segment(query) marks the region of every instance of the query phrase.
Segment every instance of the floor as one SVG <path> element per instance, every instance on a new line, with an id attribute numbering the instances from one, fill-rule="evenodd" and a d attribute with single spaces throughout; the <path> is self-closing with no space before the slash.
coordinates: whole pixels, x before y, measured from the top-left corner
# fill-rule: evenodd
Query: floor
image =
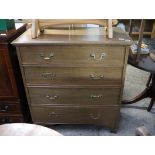
<path id="1" fill-rule="evenodd" d="M 121 108 L 121 114 L 119 128 L 117 132 L 118 133 L 112 133 L 107 129 L 103 127 L 99 126 L 87 125 L 58 125 L 52 126 L 52 128 L 58 131 L 62 134 L 66 136 L 134 136 L 135 134 L 135 129 L 138 127 L 143 125 L 147 127 L 151 134 L 155 134 L 155 107 L 150 111 L 152 112 L 147 112 L 146 107 L 148 106 L 150 99 L 145 99 L 143 100 L 131 105 L 126 105 Z M 123 94 L 123 98 L 125 99 L 129 99 L 140 93 L 145 87 L 149 74 L 149 73 L 146 72 L 138 69 L 129 65 L 128 64 L 126 74 L 125 85 Z"/>

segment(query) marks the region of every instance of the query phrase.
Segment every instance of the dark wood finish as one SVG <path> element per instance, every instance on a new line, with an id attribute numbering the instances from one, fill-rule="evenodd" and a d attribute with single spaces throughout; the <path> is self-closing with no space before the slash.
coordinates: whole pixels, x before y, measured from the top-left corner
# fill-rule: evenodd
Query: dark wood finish
<path id="1" fill-rule="evenodd" d="M 146 20 L 141 19 L 143 20 L 141 20 L 140 32 L 139 36 L 138 45 L 137 54 L 134 55 L 131 50 L 130 53 L 128 60 L 128 63 L 136 67 L 137 68 L 141 69 L 145 71 L 150 72 L 150 76 L 146 85 L 146 87 L 144 91 L 139 94 L 139 95 L 134 98 L 130 100 L 126 100 L 122 101 L 122 104 L 132 104 L 145 98 L 150 97 L 151 99 L 150 103 L 147 109 L 147 111 L 149 111 L 151 110 L 153 105 L 155 101 L 155 67 L 154 69 L 155 63 L 151 58 L 149 54 L 148 55 L 144 55 L 140 54 L 141 50 L 141 47 L 145 25 Z M 149 52 L 152 53 L 154 53 L 155 51 L 153 50 Z M 131 26 L 130 29 L 132 29 L 132 24 L 129 26 Z"/>
<path id="2" fill-rule="evenodd" d="M 153 26 L 151 34 L 151 38 L 155 38 L 155 20 L 153 23 Z"/>
<path id="3" fill-rule="evenodd" d="M 12 45 L 9 43 L 12 41 L 22 34 L 26 29 L 26 24 L 16 24 L 16 29 L 8 31 L 2 32 L 0 32 L 0 123 L 15 122 L 21 122 L 30 121 L 30 116 L 24 89 L 20 71 L 16 53 L 16 48 Z"/>
<path id="4" fill-rule="evenodd" d="M 129 35 L 134 39 L 138 40 L 138 37 L 140 33 L 139 34 L 139 30 L 141 23 L 141 19 L 132 19 L 132 23 L 131 20 L 131 18 L 130 20 L 128 19 L 118 19 L 118 23 L 123 23 L 125 26 L 125 30 L 129 32 Z M 146 22 L 143 34 L 144 37 L 149 37 L 149 38 L 151 37 L 152 39 L 154 32 L 154 22 L 155 20 L 153 19 L 146 19 Z"/>
<path id="5" fill-rule="evenodd" d="M 155 101 L 155 70 L 154 65 L 155 67 L 155 62 L 151 59 L 149 55 L 141 55 L 139 56 L 139 60 L 140 61 L 136 62 L 136 56 L 131 53 L 130 53 L 128 61 L 128 63 L 132 65 L 137 68 L 141 69 L 145 71 L 150 72 L 150 76 L 146 85 L 146 87 L 144 91 L 134 98 L 130 100 L 126 100 L 122 101 L 122 104 L 132 104 L 145 98 L 151 98 L 150 104 L 147 109 L 147 111 L 150 111 L 151 110 L 153 105 Z"/>
<path id="6" fill-rule="evenodd" d="M 138 45 L 136 58 L 136 62 L 140 61 L 139 60 L 139 59 L 141 48 L 142 43 L 143 35 L 144 30 L 146 21 L 143 19 L 141 20 L 140 33 L 139 31 L 140 35 L 139 33 Z"/>
<path id="7" fill-rule="evenodd" d="M 32 116 L 33 122 L 40 124 L 59 124 L 63 123 L 84 124 L 93 124 L 102 125 L 109 128 L 114 131 L 117 127 L 119 120 L 120 102 L 122 94 L 125 71 L 127 61 L 129 46 L 132 42 L 129 36 L 124 32 L 117 28 L 114 28 L 114 39 L 108 39 L 103 28 L 90 28 L 86 29 L 76 29 L 73 31 L 68 29 L 52 31 L 54 34 L 42 34 L 38 38 L 34 39 L 31 38 L 30 29 L 12 43 L 18 48 L 18 56 L 27 95 Z M 104 53 L 102 58 L 101 53 Z"/>
<path id="8" fill-rule="evenodd" d="M 0 116 L 0 124 L 11 123 L 13 123 L 24 122 L 23 117 L 22 115 L 14 115 L 10 114 L 12 115 L 4 115 Z"/>
<path id="9" fill-rule="evenodd" d="M 1 103 L 0 106 L 0 114 L 8 114 L 12 113 L 16 114 L 21 112 L 20 106 L 17 104 L 12 104 L 8 103 L 10 104 L 5 103 Z"/>
<path id="10" fill-rule="evenodd" d="M 138 67 L 136 68 L 141 69 L 145 71 L 149 72 L 153 74 L 155 74 L 155 66 L 154 68 L 155 63 L 151 58 L 148 53 L 148 55 L 140 55 L 139 60 L 140 61 L 136 62 L 136 55 L 134 54 L 132 54 L 131 50 L 130 52 L 128 60 L 128 63 L 135 67 Z M 155 51 L 150 51 L 153 52 Z"/>
<path id="11" fill-rule="evenodd" d="M 0 79 L 0 87 L 3 89 L 0 89 L 0 99 L 3 100 L 12 100 L 17 101 L 18 95 L 15 79 L 15 77 L 13 75 L 13 71 L 11 63 L 10 58 L 8 47 L 9 46 L 5 45 L 0 44 L 0 76 L 1 74 Z"/>

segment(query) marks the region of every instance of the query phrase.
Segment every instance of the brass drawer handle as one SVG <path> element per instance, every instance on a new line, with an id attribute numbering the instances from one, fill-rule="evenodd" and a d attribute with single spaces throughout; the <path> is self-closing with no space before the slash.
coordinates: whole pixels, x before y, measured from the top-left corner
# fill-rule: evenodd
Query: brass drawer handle
<path id="1" fill-rule="evenodd" d="M 0 112 L 4 112 L 8 111 L 9 106 L 5 105 L 6 106 L 0 106 Z"/>
<path id="2" fill-rule="evenodd" d="M 53 116 L 55 118 L 59 116 L 54 112 L 50 112 L 49 111 L 48 116 L 52 118 Z"/>
<path id="3" fill-rule="evenodd" d="M 98 59 L 95 53 L 91 53 L 90 56 L 95 60 L 104 60 L 107 56 L 107 54 L 105 53 L 101 53 L 101 54 Z"/>
<path id="4" fill-rule="evenodd" d="M 56 118 L 57 117 L 64 114 L 60 113 L 52 112 L 49 112 L 48 115 L 50 117 Z"/>
<path id="5" fill-rule="evenodd" d="M 50 100 L 54 100 L 58 98 L 58 96 L 54 95 L 56 96 L 52 96 L 46 95 L 46 98 Z"/>
<path id="6" fill-rule="evenodd" d="M 96 75 L 92 74 L 91 73 L 90 78 L 94 80 L 104 79 L 104 75 L 94 76 Z"/>
<path id="7" fill-rule="evenodd" d="M 53 79 L 57 76 L 56 75 L 55 73 L 43 73 L 41 74 L 44 79 L 49 79 L 47 78 Z"/>
<path id="8" fill-rule="evenodd" d="M 0 118 L 0 123 L 12 123 L 14 121 L 8 117 L 3 117 L 5 118 Z"/>
<path id="9" fill-rule="evenodd" d="M 43 58 L 45 60 L 50 60 L 53 56 L 54 58 L 54 53 L 50 53 L 49 56 L 45 57 L 46 56 L 42 53 L 41 52 L 40 57 Z"/>
<path id="10" fill-rule="evenodd" d="M 54 112 L 50 112 L 49 111 L 48 116 L 56 115 L 56 113 Z"/>
<path id="11" fill-rule="evenodd" d="M 92 99 L 97 98 L 102 98 L 104 96 L 100 95 L 90 95 L 90 96 Z"/>
<path id="12" fill-rule="evenodd" d="M 102 116 L 102 114 L 100 113 L 95 114 L 89 113 L 91 114 L 87 114 L 91 117 L 89 118 L 96 120 L 101 118 Z"/>

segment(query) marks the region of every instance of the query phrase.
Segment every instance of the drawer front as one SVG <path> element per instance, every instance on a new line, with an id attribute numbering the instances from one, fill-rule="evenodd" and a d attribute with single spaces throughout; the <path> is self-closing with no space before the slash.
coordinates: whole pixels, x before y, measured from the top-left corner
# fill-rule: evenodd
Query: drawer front
<path id="1" fill-rule="evenodd" d="M 85 67 L 82 68 L 78 67 L 61 67 L 63 68 L 55 67 L 24 67 L 24 69 L 26 81 L 27 84 L 60 84 L 79 85 L 120 85 L 121 83 L 122 68 L 114 68 L 104 67 L 106 68 L 100 67 L 91 67 L 93 68 Z"/>
<path id="2" fill-rule="evenodd" d="M 32 88 L 28 88 L 28 90 L 30 97 L 31 104 L 49 105 L 117 105 L 119 104 L 120 92 L 120 88 L 48 88 L 44 87 L 42 88 L 34 87 L 30 87 Z"/>
<path id="3" fill-rule="evenodd" d="M 20 113 L 20 109 L 19 105 L 13 104 L 0 104 L 0 113 L 4 113 L 2 114 L 9 113 Z"/>
<path id="4" fill-rule="evenodd" d="M 99 64 L 111 66 L 123 66 L 124 58 L 125 48 L 120 46 L 102 46 L 98 45 L 88 46 L 80 46 L 74 45 L 76 46 L 38 46 L 20 47 L 20 48 L 22 63 L 25 64 L 42 64 L 40 65 L 47 64 L 70 64 L 75 65 L 80 64 L 86 64 L 90 66 L 90 65 Z"/>
<path id="5" fill-rule="evenodd" d="M 7 116 L 0 116 L 0 124 L 9 123 L 19 123 L 24 122 L 23 117 L 21 116 L 13 116 L 9 115 Z"/>
<path id="6" fill-rule="evenodd" d="M 45 123 L 49 124 L 56 123 L 56 124 L 63 123 L 83 124 L 96 124 L 105 125 L 110 127 L 114 127 L 116 124 L 118 119 L 120 107 L 111 107 L 110 106 L 106 107 L 101 106 L 99 107 L 95 106 L 97 107 L 70 107 L 64 106 L 66 107 L 61 107 L 43 106 L 45 107 L 37 106 L 32 106 L 33 118 L 34 123 Z"/>

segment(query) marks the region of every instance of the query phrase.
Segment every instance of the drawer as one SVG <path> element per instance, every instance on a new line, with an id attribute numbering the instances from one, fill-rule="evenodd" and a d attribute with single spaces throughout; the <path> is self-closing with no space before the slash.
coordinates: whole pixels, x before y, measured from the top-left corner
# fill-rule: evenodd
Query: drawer
<path id="1" fill-rule="evenodd" d="M 120 88 L 108 88 L 110 87 L 104 88 L 59 88 L 33 87 L 29 87 L 28 90 L 30 97 L 31 104 L 44 105 L 117 105 L 119 104 L 120 92 Z"/>
<path id="2" fill-rule="evenodd" d="M 81 107 L 72 107 L 67 106 L 63 107 L 64 106 L 59 107 L 53 106 L 32 106 L 32 111 L 33 119 L 34 123 L 54 124 L 61 124 L 65 123 L 77 124 L 93 124 L 104 125 L 111 128 L 115 128 L 119 118 L 119 114 L 120 108 L 116 106 L 104 106 L 106 107 L 101 106 L 97 106 Z"/>
<path id="3" fill-rule="evenodd" d="M 20 109 L 19 105 L 13 104 L 0 104 L 0 113 L 4 113 L 2 114 L 9 113 L 20 113 L 21 110 Z"/>
<path id="4" fill-rule="evenodd" d="M 59 84 L 78 85 L 119 85 L 121 84 L 122 68 L 101 67 L 91 67 L 93 68 L 87 67 L 60 67 L 24 67 L 25 76 L 26 82 L 26 84 Z"/>
<path id="5" fill-rule="evenodd" d="M 7 116 L 0 116 L 0 124 L 9 123 L 19 123 L 24 122 L 23 119 L 23 117 L 21 116 L 9 115 Z"/>
<path id="6" fill-rule="evenodd" d="M 39 64 L 43 65 L 48 64 L 67 64 L 78 65 L 76 64 L 85 65 L 89 65 L 87 66 L 101 64 L 99 65 L 118 66 L 123 66 L 124 60 L 125 47 L 117 46 L 105 46 L 97 45 L 89 46 L 91 45 L 85 46 L 80 45 L 80 46 L 75 45 L 65 46 L 59 45 L 61 46 L 41 46 L 37 45 L 39 46 L 20 47 L 20 49 L 22 64 Z"/>

